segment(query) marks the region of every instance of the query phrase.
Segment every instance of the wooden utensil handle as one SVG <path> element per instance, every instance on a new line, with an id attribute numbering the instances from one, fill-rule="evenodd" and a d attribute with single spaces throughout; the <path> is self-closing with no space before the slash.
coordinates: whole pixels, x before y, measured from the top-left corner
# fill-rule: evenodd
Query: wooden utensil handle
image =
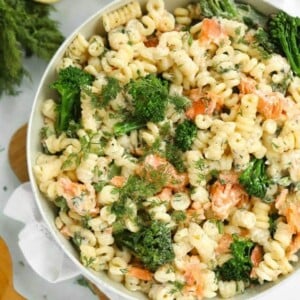
<path id="1" fill-rule="evenodd" d="M 16 292 L 13 286 L 13 279 L 12 274 L 13 272 L 12 267 L 12 263 L 8 248 L 4 240 L 0 237 L 0 299 L 6 300 L 26 300 L 20 294 Z"/>

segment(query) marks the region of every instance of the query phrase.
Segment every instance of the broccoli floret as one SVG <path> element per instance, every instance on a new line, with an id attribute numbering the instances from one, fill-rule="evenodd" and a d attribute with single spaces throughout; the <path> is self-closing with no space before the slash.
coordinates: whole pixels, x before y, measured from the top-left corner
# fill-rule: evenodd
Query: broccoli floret
<path id="1" fill-rule="evenodd" d="M 117 123 L 114 127 L 114 133 L 119 136 L 127 133 L 133 130 L 139 129 L 146 126 L 147 122 L 152 122 L 156 123 L 164 121 L 167 104 L 170 103 L 174 105 L 176 111 L 181 112 L 185 110 L 188 105 L 190 105 L 190 101 L 185 97 L 178 95 L 169 96 L 169 86 L 167 81 L 159 78 L 152 74 L 150 74 L 145 77 L 140 78 L 136 80 L 131 80 L 125 87 L 127 94 L 131 96 L 132 109 L 126 117 L 126 121 Z"/>
<path id="2" fill-rule="evenodd" d="M 129 249 L 150 271 L 155 271 L 161 266 L 172 261 L 175 257 L 174 252 L 172 245 L 171 231 L 165 224 L 158 221 L 154 221 L 148 226 L 143 226 L 139 231 L 134 233 L 127 230 L 114 234 L 114 236 L 116 243 L 119 247 L 125 247 Z"/>
<path id="3" fill-rule="evenodd" d="M 189 120 L 185 120 L 180 124 L 178 125 L 175 132 L 175 136 L 174 141 L 176 146 L 183 151 L 186 151 L 190 149 L 197 134 L 197 128 L 195 124 L 191 121 Z"/>
<path id="4" fill-rule="evenodd" d="M 265 163 L 263 159 L 253 159 L 249 164 L 247 168 L 243 171 L 239 178 L 240 183 L 245 189 L 248 194 L 262 199 L 265 197 L 267 190 L 268 187 L 271 182 L 266 173 Z"/>
<path id="5" fill-rule="evenodd" d="M 132 98 L 133 109 L 131 112 L 129 117 L 127 117 L 127 121 L 117 123 L 114 128 L 114 133 L 119 136 L 127 133 L 133 130 L 141 128 L 146 126 L 147 122 L 159 122 L 164 120 L 165 113 L 169 97 L 168 92 L 168 83 L 152 74 L 150 74 L 145 77 L 130 81 L 125 88 L 127 92 Z"/>
<path id="6" fill-rule="evenodd" d="M 133 106 L 134 106 L 133 116 L 135 120 L 145 123 L 150 122 L 159 122 L 164 120 L 165 112 L 168 100 L 168 85 L 166 81 L 160 79 L 154 75 L 150 74 L 145 77 L 130 81 L 126 87 L 127 91 L 132 97 Z"/>
<path id="7" fill-rule="evenodd" d="M 237 280 L 250 281 L 250 274 L 252 267 L 252 263 L 250 258 L 252 250 L 254 246 L 254 243 L 248 239 L 240 238 L 234 234 L 233 241 L 230 246 L 231 253 L 233 257 L 227 261 L 221 266 L 216 269 L 216 272 L 219 278 L 226 281 L 234 280 L 239 281 Z"/>
<path id="8" fill-rule="evenodd" d="M 80 92 L 83 87 L 91 84 L 94 78 L 91 74 L 89 74 L 78 68 L 71 66 L 61 70 L 58 75 L 58 79 L 49 86 L 54 89 L 59 93 L 61 97 L 60 102 L 58 106 L 58 114 L 56 126 L 57 131 L 59 132 L 67 130 L 70 122 L 73 121 L 77 122 L 79 120 L 81 112 L 80 103 Z"/>
<path id="9" fill-rule="evenodd" d="M 270 35 L 272 39 L 285 55 L 289 62 L 294 73 L 298 76 L 300 76 L 300 46 L 299 48 L 300 40 L 300 18 L 290 16 L 282 11 L 277 14 L 271 17 L 270 21 L 268 25 Z"/>
<path id="10" fill-rule="evenodd" d="M 235 3 L 231 0 L 200 0 L 201 14 L 206 17 L 209 17 L 218 16 L 231 19 L 236 18 L 238 14 L 237 11 Z"/>

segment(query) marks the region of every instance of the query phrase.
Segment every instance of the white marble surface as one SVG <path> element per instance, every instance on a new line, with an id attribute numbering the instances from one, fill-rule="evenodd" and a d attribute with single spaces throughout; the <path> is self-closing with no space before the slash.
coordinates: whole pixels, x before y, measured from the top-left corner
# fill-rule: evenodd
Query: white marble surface
<path id="1" fill-rule="evenodd" d="M 46 63 L 36 58 L 25 59 L 26 68 L 32 76 L 32 81 L 25 79 L 19 89 L 21 93 L 15 97 L 2 96 L 0 100 L 0 126 L 1 130 L 0 137 L 0 235 L 4 238 L 8 245 L 13 258 L 14 276 L 14 283 L 17 290 L 28 299 L 33 300 L 63 300 L 67 298 L 74 300 L 85 299 L 96 299 L 89 290 L 80 286 L 75 284 L 76 280 L 70 280 L 57 284 L 50 284 L 36 275 L 26 263 L 17 245 L 17 235 L 23 225 L 6 217 L 2 213 L 3 208 L 8 198 L 12 192 L 19 184 L 17 179 L 9 167 L 7 155 L 8 145 L 10 139 L 12 135 L 21 125 L 25 124 L 28 120 L 35 92 L 42 74 L 46 67 Z M 62 0 L 56 5 L 57 11 L 52 15 L 61 23 L 61 29 L 65 36 L 71 33 L 85 19 L 103 6 L 110 2 L 109 0 Z M 262 300 L 272 299 L 273 300 L 299 300 L 300 296 L 296 294 L 299 287 L 299 275 L 289 278 L 277 287 L 272 289 L 268 294 L 259 298 Z M 294 15 L 298 12 L 300 16 L 300 6 L 298 9 L 298 0 L 269 0 Z"/>

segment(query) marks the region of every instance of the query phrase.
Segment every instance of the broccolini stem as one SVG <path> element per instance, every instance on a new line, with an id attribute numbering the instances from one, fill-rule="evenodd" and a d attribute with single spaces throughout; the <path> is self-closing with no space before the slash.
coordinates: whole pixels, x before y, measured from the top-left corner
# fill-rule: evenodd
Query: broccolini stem
<path id="1" fill-rule="evenodd" d="M 114 129 L 114 133 L 116 136 L 120 136 L 126 134 L 131 131 L 139 129 L 145 126 L 146 125 L 138 122 L 132 121 L 128 122 L 125 123 L 121 122 L 115 124 Z"/>

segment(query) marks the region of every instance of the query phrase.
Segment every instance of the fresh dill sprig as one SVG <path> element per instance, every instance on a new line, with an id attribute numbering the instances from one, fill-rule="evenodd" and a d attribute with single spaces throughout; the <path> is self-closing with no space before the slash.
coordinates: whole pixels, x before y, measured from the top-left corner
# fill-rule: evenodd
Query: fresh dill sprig
<path id="1" fill-rule="evenodd" d="M 121 90 L 121 87 L 118 80 L 112 77 L 107 77 L 107 83 L 103 88 L 100 98 L 100 106 L 104 107 L 108 105 L 110 101 L 116 98 L 118 94 Z"/>
<path id="2" fill-rule="evenodd" d="M 53 9 L 50 5 L 40 3 L 30 0 L 20 0 L 16 1 L 8 0 L 0 0 L 0 63 L 1 67 L 0 78 L 0 96 L 4 93 L 11 95 L 17 94 L 17 86 L 20 85 L 24 75 L 30 76 L 22 65 L 23 55 L 29 56 L 34 54 L 43 59 L 48 60 L 52 57 L 55 52 L 64 39 L 58 28 L 58 23 L 50 18 L 50 14 Z"/>

